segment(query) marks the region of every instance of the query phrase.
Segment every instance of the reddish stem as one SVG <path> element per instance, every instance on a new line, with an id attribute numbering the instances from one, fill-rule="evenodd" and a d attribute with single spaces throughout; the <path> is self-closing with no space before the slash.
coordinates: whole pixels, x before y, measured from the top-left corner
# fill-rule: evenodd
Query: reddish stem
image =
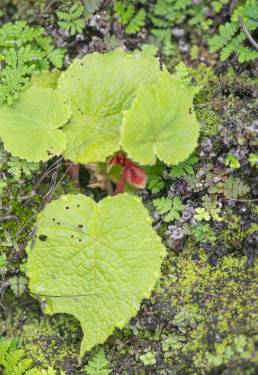
<path id="1" fill-rule="evenodd" d="M 117 195 L 124 192 L 126 181 L 126 179 L 124 173 L 122 173 L 122 174 L 119 181 L 118 182 L 115 190 L 113 194 L 113 195 Z"/>
<path id="2" fill-rule="evenodd" d="M 80 167 L 79 164 L 75 164 L 68 160 L 64 160 L 64 165 L 66 170 L 68 174 L 71 178 L 74 183 L 78 186 L 80 185 L 79 180 L 79 171 Z"/>

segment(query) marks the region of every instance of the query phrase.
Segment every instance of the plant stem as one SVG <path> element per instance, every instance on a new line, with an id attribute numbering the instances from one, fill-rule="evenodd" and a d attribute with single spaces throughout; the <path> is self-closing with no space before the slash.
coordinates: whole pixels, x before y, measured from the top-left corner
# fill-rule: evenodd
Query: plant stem
<path id="1" fill-rule="evenodd" d="M 253 47 L 258 51 L 258 44 L 253 38 L 244 22 L 241 16 L 238 16 L 238 19 L 242 30 Z"/>

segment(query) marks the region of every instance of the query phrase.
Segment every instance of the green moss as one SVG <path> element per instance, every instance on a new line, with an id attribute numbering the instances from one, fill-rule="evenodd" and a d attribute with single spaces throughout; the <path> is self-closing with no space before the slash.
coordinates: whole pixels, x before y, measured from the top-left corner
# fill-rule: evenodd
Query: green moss
<path id="1" fill-rule="evenodd" d="M 224 243 L 230 246 L 239 244 L 245 237 L 245 234 L 240 225 L 240 217 L 235 215 L 230 215 L 226 221 L 227 225 L 226 229 L 222 231 L 220 237 L 223 242 Z"/>
<path id="2" fill-rule="evenodd" d="M 19 184 L 11 178 L 7 178 L 8 189 L 3 194 L 1 198 L 1 214 L 11 218 L 1 222 L 0 229 L 0 251 L 7 251 L 8 254 L 14 247 L 18 251 L 19 249 L 24 247 L 28 239 L 28 235 L 31 229 L 42 199 L 40 195 L 35 195 L 32 191 L 32 186 L 29 184 Z"/>
<path id="3" fill-rule="evenodd" d="M 251 235 L 252 234 L 256 232 L 257 230 L 258 232 L 258 224 L 253 222 L 253 224 L 252 222 L 250 226 L 245 232 L 245 236 Z"/>
<path id="4" fill-rule="evenodd" d="M 244 242 L 246 237 L 250 235 L 258 230 L 258 224 L 250 221 L 250 225 L 247 229 L 243 229 L 240 222 L 241 221 L 241 217 L 237 215 L 233 215 L 232 213 L 227 213 L 225 216 L 224 221 L 226 224 L 226 228 L 221 231 L 218 235 L 217 239 L 219 243 L 223 244 L 224 246 L 232 251 L 238 251 L 242 255 L 245 247 Z M 255 213 L 254 209 L 251 210 Z"/>
<path id="5" fill-rule="evenodd" d="M 166 356 L 166 362 L 176 361 L 181 371 L 191 374 L 205 374 L 213 369 L 223 365 L 230 369 L 245 368 L 251 370 L 250 374 L 255 373 L 251 371 L 255 362 L 255 281 L 255 269 L 246 270 L 246 257 L 236 258 L 227 255 L 215 268 L 207 263 L 206 255 L 200 249 L 194 249 L 193 243 L 189 242 L 187 248 L 178 256 L 173 255 L 169 258 L 171 274 L 163 280 L 162 287 L 171 293 L 171 304 L 180 312 L 185 311 L 185 322 L 184 340 L 178 345 L 170 345 L 174 356 Z M 163 337 L 163 350 L 166 349 L 171 333 Z M 180 324 L 174 320 L 177 332 L 180 331 Z M 191 319 L 186 320 L 190 313 Z"/>
<path id="6" fill-rule="evenodd" d="M 201 135 L 206 136 L 213 136 L 217 134 L 217 126 L 219 119 L 218 115 L 214 109 L 214 104 L 213 106 L 212 100 L 214 100 L 215 94 L 215 87 L 212 83 L 207 85 L 195 96 L 194 105 L 198 121 L 200 122 L 201 129 Z"/>
<path id="7" fill-rule="evenodd" d="M 24 349 L 28 357 L 32 359 L 34 363 L 42 367 L 46 367 L 50 365 L 57 369 L 64 369 L 65 363 L 67 359 L 71 359 L 73 357 L 75 362 L 77 362 L 77 356 L 79 348 L 78 341 L 78 337 L 80 333 L 79 323 L 71 318 L 67 316 L 61 316 L 50 319 L 44 318 L 39 321 L 35 321 L 24 326 L 22 336 Z"/>
<path id="8" fill-rule="evenodd" d="M 246 257 L 236 257 L 228 255 L 214 267 L 208 263 L 206 254 L 195 242 L 189 240 L 184 250 L 177 255 L 171 251 L 163 266 L 163 277 L 157 287 L 150 302 L 144 305 L 138 317 L 127 326 L 131 328 L 128 335 L 128 330 L 116 333 L 106 344 L 107 354 L 112 350 L 112 360 L 114 364 L 119 363 L 125 372 L 128 367 L 138 373 L 142 371 L 138 353 L 142 353 L 146 350 L 162 354 L 157 354 L 157 361 L 154 367 L 157 373 L 162 373 L 163 369 L 173 369 L 173 374 L 205 374 L 222 369 L 220 374 L 255 374 L 255 343 L 256 321 L 257 315 L 255 309 L 255 272 L 257 267 L 246 268 L 247 261 Z"/>
<path id="9" fill-rule="evenodd" d="M 27 358 L 31 359 L 34 366 L 41 368 L 48 368 L 50 365 L 56 369 L 61 369 L 66 370 L 67 361 L 72 362 L 74 367 L 79 366 L 78 362 L 79 342 L 82 334 L 78 321 L 67 315 L 58 315 L 54 317 L 41 316 L 32 310 L 24 311 L 18 305 L 13 316 L 6 320 L 6 324 L 0 324 L 0 334 L 10 337 L 18 337 Z M 26 320 L 21 327 L 19 324 L 19 319 Z"/>

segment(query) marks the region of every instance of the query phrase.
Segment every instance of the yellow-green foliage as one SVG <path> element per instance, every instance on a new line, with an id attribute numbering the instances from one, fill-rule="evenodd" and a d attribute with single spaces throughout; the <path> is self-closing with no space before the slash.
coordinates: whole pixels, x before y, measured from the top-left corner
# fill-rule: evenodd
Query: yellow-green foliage
<path id="1" fill-rule="evenodd" d="M 76 195 L 68 194 L 62 196 L 59 200 L 53 201 L 47 206 L 38 218 L 37 225 L 37 231 L 33 245 L 27 247 L 28 259 L 26 266 L 27 275 L 30 281 L 29 288 L 34 295 L 49 295 L 49 299 L 41 298 L 44 305 L 44 312 L 51 315 L 59 312 L 73 315 L 80 321 L 84 335 L 81 347 L 81 356 L 92 349 L 96 344 L 103 343 L 116 327 L 123 328 L 129 320 L 138 311 L 142 298 L 148 298 L 160 275 L 160 267 L 166 252 L 159 238 L 151 226 L 151 218 L 139 199 L 128 194 L 121 194 L 114 197 L 107 197 L 97 204 L 91 199 L 81 194 Z M 69 272 L 65 271 L 67 262 L 69 263 Z M 127 213 L 123 213 L 126 205 Z M 114 276 L 117 281 L 113 284 Z M 41 241 L 45 241 L 44 248 Z"/>
<path id="2" fill-rule="evenodd" d="M 28 85 L 32 75 L 47 69 L 52 65 L 58 68 L 62 68 L 65 49 L 55 48 L 50 37 L 45 37 L 43 28 L 35 27 L 30 27 L 26 22 L 20 21 L 13 23 L 5 23 L 0 29 L 0 100 L 0 104 L 6 101 L 10 105 L 17 99 L 20 93 Z"/>

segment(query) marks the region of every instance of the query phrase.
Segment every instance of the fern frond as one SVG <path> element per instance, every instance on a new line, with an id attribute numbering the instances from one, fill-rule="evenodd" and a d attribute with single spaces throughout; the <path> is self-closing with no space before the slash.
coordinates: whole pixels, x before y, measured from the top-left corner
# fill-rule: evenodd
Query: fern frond
<path id="1" fill-rule="evenodd" d="M 112 370 L 108 368 L 108 362 L 105 356 L 105 353 L 103 349 L 102 349 L 98 351 L 88 363 L 85 367 L 85 374 L 88 375 L 109 375 L 112 371 Z"/>
<path id="2" fill-rule="evenodd" d="M 240 44 L 245 40 L 245 36 L 242 32 L 239 34 L 230 41 L 225 47 L 221 49 L 220 57 L 221 61 L 225 61 L 233 52 L 238 52 Z"/>
<path id="3" fill-rule="evenodd" d="M 17 349 L 19 350 L 11 351 L 5 355 L 5 359 L 2 362 L 3 365 L 5 369 L 5 375 L 20 375 L 24 374 L 26 370 L 30 367 L 31 361 L 29 360 L 22 360 L 23 355 L 24 357 L 24 351 L 21 349 Z"/>
<path id="4" fill-rule="evenodd" d="M 63 63 L 65 49 L 55 49 L 51 42 L 51 38 L 44 36 L 44 32 L 42 28 L 28 26 L 25 22 L 20 21 L 13 23 L 5 23 L 0 29 L 0 54 L 1 58 L 0 81 L 0 105 L 5 101 L 10 105 L 18 98 L 19 94 L 28 84 L 32 75 L 41 71 L 49 68 L 50 63 L 54 66 L 61 68 Z"/>
<path id="5" fill-rule="evenodd" d="M 185 9 L 190 5 L 192 5 L 192 1 L 190 0 L 158 0 L 154 7 L 154 15 L 157 16 L 164 18 L 172 23 L 177 22 L 179 22 L 184 19 L 185 15 L 184 14 Z M 170 27 L 174 25 L 173 24 L 171 25 L 170 23 Z"/>
<path id="6" fill-rule="evenodd" d="M 71 8 L 58 11 L 57 12 L 58 21 L 58 25 L 64 30 L 68 31 L 70 35 L 75 35 L 76 33 L 80 33 L 82 32 L 84 28 L 86 23 L 84 17 L 83 18 L 84 12 L 84 8 L 82 4 L 78 2 L 78 3 L 73 4 Z"/>
<path id="7" fill-rule="evenodd" d="M 150 189 L 152 193 L 156 193 L 160 191 L 164 188 L 165 184 L 163 177 L 164 166 L 157 164 L 157 165 L 145 168 L 148 176 L 147 186 L 149 190 Z"/>
<path id="8" fill-rule="evenodd" d="M 6 375 L 39 375 L 43 374 L 40 369 L 31 368 L 32 360 L 24 357 L 25 353 L 23 349 L 17 348 L 17 341 L 14 339 L 0 339 L 0 373 Z M 55 371 L 54 373 L 48 373 L 55 375 Z"/>
<path id="9" fill-rule="evenodd" d="M 120 21 L 123 25 L 127 25 L 135 14 L 135 9 L 133 5 L 131 4 L 128 5 L 120 1 L 116 1 L 114 4 L 114 8 L 115 14 L 120 20 Z"/>
<path id="10" fill-rule="evenodd" d="M 144 9 L 140 9 L 134 16 L 130 21 L 128 25 L 125 30 L 128 34 L 135 33 L 137 32 L 144 26 L 145 22 L 145 11 Z"/>
<path id="11" fill-rule="evenodd" d="M 219 35 L 214 36 L 209 42 L 210 52 L 220 51 L 220 60 L 224 61 L 231 56 L 232 53 L 236 53 L 238 55 L 238 59 L 239 63 L 248 62 L 257 58 L 258 58 L 258 52 L 252 49 L 245 44 L 247 44 L 246 35 L 241 31 L 239 23 L 237 18 L 240 14 L 244 19 L 245 23 L 249 30 L 255 30 L 258 25 L 258 7 L 254 4 L 250 5 L 247 1 L 244 6 L 239 6 L 234 12 L 231 18 L 231 22 L 227 22 L 227 23 L 219 27 Z"/>
<path id="12" fill-rule="evenodd" d="M 250 190 L 250 188 L 239 178 L 235 178 L 231 176 L 225 181 L 224 186 L 224 193 L 227 198 L 237 198 L 243 196 L 249 192 Z"/>
<path id="13" fill-rule="evenodd" d="M 53 47 L 51 50 L 50 48 L 47 54 L 47 57 L 52 64 L 56 67 L 60 69 L 62 67 L 64 58 L 64 50 L 61 49 L 57 49 Z"/>
<path id="14" fill-rule="evenodd" d="M 117 16 L 122 24 L 122 25 L 126 26 L 125 31 L 126 33 L 131 34 L 136 33 L 144 26 L 145 22 L 145 18 L 146 14 L 144 9 L 142 8 L 137 11 L 133 4 L 129 3 L 129 4 L 119 1 L 115 1 L 114 6 L 115 15 Z"/>
<path id="15" fill-rule="evenodd" d="M 258 59 L 258 52 L 248 47 L 243 47 L 245 46 L 238 48 L 238 59 L 239 63 L 243 63 L 248 62 L 253 60 Z"/>
<path id="16" fill-rule="evenodd" d="M 171 222 L 175 220 L 180 218 L 180 214 L 184 207 L 185 207 L 180 198 L 179 197 L 175 197 L 171 199 L 167 197 L 160 197 L 162 198 L 155 199 L 153 202 L 154 206 L 157 210 L 159 214 L 163 216 L 163 220 L 166 222 Z"/>
<path id="17" fill-rule="evenodd" d="M 0 340 L 0 364 L 4 364 L 2 362 L 6 355 L 11 345 L 11 340 Z"/>
<path id="18" fill-rule="evenodd" d="M 231 23 L 227 22 L 225 25 L 221 25 L 219 28 L 219 35 L 217 35 L 210 39 L 209 44 L 211 53 L 212 52 L 214 52 L 222 48 L 226 45 L 228 44 L 228 43 L 237 32 L 239 29 L 239 25 L 236 23 Z"/>

